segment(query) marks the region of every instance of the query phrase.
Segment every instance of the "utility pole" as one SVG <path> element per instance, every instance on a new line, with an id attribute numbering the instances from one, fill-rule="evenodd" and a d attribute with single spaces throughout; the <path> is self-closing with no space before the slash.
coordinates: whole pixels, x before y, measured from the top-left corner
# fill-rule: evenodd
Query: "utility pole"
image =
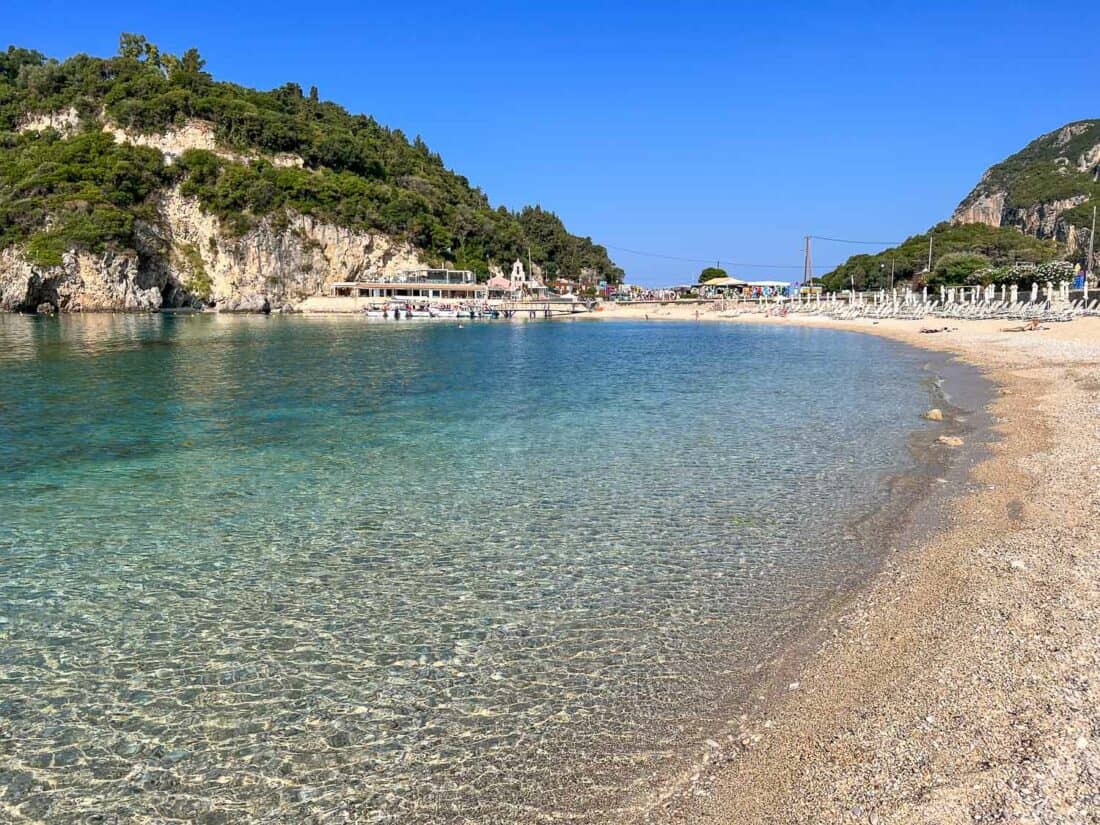
<path id="1" fill-rule="evenodd" d="M 1093 210 L 1092 226 L 1090 236 L 1089 250 L 1088 254 L 1086 275 L 1090 277 L 1093 273 L 1094 255 L 1097 211 L 1097 207 L 1095 204 Z"/>
<path id="2" fill-rule="evenodd" d="M 929 237 L 929 243 L 928 260 L 926 272 L 931 274 L 932 268 L 933 240 L 933 235 L 930 230 Z"/>
<path id="3" fill-rule="evenodd" d="M 892 256 L 891 261 L 891 268 L 890 287 L 892 292 L 894 287 L 895 269 L 895 260 Z"/>
<path id="4" fill-rule="evenodd" d="M 804 265 L 803 286 L 808 287 L 813 287 L 813 270 L 811 252 L 811 236 L 807 235 L 805 238 L 805 250 Z"/>

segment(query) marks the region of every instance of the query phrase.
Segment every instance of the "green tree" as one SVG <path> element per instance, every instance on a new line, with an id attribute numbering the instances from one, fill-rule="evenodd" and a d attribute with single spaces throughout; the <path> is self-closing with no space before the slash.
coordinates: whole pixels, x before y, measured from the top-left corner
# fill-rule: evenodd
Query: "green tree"
<path id="1" fill-rule="evenodd" d="M 960 285 L 966 283 L 972 274 L 989 267 L 991 263 L 989 258 L 980 254 L 969 252 L 954 252 L 940 256 L 935 262 L 931 275 L 927 280 L 928 286 L 953 285 Z"/>
<path id="2" fill-rule="evenodd" d="M 180 57 L 180 69 L 183 73 L 193 75 L 197 74 L 202 71 L 205 65 L 205 61 L 196 48 L 190 48 Z"/>
<path id="3" fill-rule="evenodd" d="M 706 267 L 701 272 L 699 276 L 699 283 L 703 283 L 710 280 L 729 277 L 724 269 L 717 267 Z"/>
<path id="4" fill-rule="evenodd" d="M 134 60 L 141 60 L 145 54 L 148 42 L 144 36 L 132 33 L 121 33 L 119 41 L 119 46 L 118 55 L 123 58 Z"/>

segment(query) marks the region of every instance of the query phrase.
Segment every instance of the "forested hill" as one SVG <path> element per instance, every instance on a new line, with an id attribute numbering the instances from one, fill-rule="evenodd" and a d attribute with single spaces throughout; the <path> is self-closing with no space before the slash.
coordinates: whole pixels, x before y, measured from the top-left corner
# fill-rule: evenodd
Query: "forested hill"
<path id="1" fill-rule="evenodd" d="M 10 46 L 0 57 L 0 250 L 16 246 L 39 265 L 58 265 L 66 251 L 134 250 L 143 221 L 156 225 L 156 196 L 168 189 L 197 200 L 231 238 L 297 215 L 358 232 L 382 234 L 413 247 L 427 261 L 487 273 L 491 262 L 502 267 L 529 253 L 547 274 L 617 281 L 623 276 L 601 245 L 567 232 L 557 216 L 536 206 L 516 212 L 491 206 L 485 194 L 452 170 L 418 137 L 412 140 L 365 115 L 356 115 L 291 82 L 271 91 L 259 91 L 212 79 L 196 49 L 175 57 L 137 35 L 122 35 L 118 55 L 104 59 L 81 54 L 60 62 L 30 50 Z M 214 145 L 185 144 L 176 157 L 142 136 L 187 135 L 197 123 L 207 128 Z"/>
<path id="2" fill-rule="evenodd" d="M 915 284 L 959 283 L 990 279 L 1034 278 L 1030 264 L 1052 264 L 1059 261 L 1082 262 L 1089 244 L 1093 207 L 1100 202 L 1100 119 L 1073 122 L 1034 140 L 1018 152 L 990 167 L 955 211 L 951 219 L 878 254 L 857 254 L 821 280 L 831 289 L 855 288 L 874 289 L 888 286 L 893 269 L 895 282 L 909 281 Z M 928 250 L 930 238 L 933 246 L 933 266 L 928 270 Z"/>

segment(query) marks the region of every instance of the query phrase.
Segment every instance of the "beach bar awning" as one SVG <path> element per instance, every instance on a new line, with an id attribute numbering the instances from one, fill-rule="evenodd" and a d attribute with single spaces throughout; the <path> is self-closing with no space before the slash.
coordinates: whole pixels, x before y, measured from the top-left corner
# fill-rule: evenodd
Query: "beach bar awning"
<path id="1" fill-rule="evenodd" d="M 704 282 L 700 285 L 709 287 L 718 286 L 737 286 L 746 285 L 747 282 L 727 276 L 711 279 Z"/>

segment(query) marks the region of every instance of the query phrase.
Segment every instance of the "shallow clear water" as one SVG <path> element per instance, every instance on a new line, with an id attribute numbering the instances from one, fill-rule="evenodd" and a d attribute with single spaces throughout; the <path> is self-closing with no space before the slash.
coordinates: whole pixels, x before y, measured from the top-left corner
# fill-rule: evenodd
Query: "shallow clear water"
<path id="1" fill-rule="evenodd" d="M 0 315 L 0 819 L 21 815 L 53 822 L 122 821 L 598 822 L 671 770 L 736 702 L 745 676 L 841 588 L 859 580 L 875 559 L 848 526 L 884 499 L 884 475 L 912 467 L 905 443 L 927 401 L 925 355 L 875 338 L 831 331 L 689 323 L 372 323 L 359 319 L 110 316 L 52 319 Z"/>

